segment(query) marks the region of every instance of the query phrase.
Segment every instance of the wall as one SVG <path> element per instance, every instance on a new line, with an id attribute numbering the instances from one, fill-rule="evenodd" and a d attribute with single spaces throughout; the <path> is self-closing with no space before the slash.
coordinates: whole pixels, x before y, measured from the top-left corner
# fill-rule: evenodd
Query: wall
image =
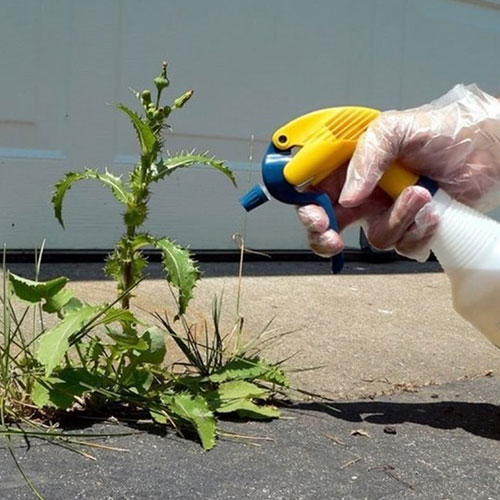
<path id="1" fill-rule="evenodd" d="M 500 66 L 497 59 L 500 42 L 500 5 L 499 1 L 409 0 L 256 0 L 250 1 L 220 0 L 111 0 L 104 2 L 93 0 L 3 0 L 0 22 L 0 60 L 2 71 L 0 102 L 0 235 L 10 248 L 33 248 L 45 237 L 49 248 L 110 248 L 121 232 L 120 207 L 104 189 L 89 182 L 74 186 L 63 210 L 67 228 L 64 232 L 56 223 L 49 205 L 51 187 L 66 170 L 108 166 L 112 171 L 125 172 L 136 159 L 135 139 L 126 118 L 105 103 L 135 104 L 129 88 L 147 88 L 161 61 L 168 58 L 173 97 L 194 86 L 196 98 L 171 120 L 174 127 L 168 146 L 173 151 L 184 148 L 208 149 L 228 161 L 237 173 L 239 190 L 234 190 L 225 178 L 202 167 L 179 172 L 164 184 L 156 186 L 148 229 L 157 234 L 167 233 L 197 249 L 234 249 L 230 235 L 245 228 L 245 215 L 237 200 L 259 177 L 259 160 L 273 130 L 293 117 L 318 108 L 354 103 L 386 109 L 418 105 L 438 96 L 458 82 L 476 82 L 484 91 L 500 91 Z M 246 224 L 247 243 L 253 248 L 303 249 L 307 245 L 293 210 L 274 202 L 252 213 Z M 255 135 L 254 162 L 249 162 L 250 136 Z M 357 229 L 347 235 L 348 244 L 357 245 Z"/>

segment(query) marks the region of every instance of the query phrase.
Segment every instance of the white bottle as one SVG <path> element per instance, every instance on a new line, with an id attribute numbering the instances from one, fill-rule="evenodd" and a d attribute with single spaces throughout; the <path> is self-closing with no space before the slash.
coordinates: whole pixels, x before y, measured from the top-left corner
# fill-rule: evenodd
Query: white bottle
<path id="1" fill-rule="evenodd" d="M 440 188 L 434 195 L 432 203 L 433 211 L 439 215 L 440 221 L 437 232 L 432 242 L 431 248 L 450 280 L 454 307 L 457 312 L 480 331 L 495 345 L 500 348 L 500 223 L 454 200 Z"/>

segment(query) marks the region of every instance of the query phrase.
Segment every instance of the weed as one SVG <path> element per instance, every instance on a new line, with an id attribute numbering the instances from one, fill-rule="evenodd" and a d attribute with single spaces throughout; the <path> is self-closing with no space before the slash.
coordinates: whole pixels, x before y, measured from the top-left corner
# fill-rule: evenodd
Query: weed
<path id="1" fill-rule="evenodd" d="M 119 284 L 116 299 L 110 303 L 93 305 L 82 302 L 67 287 L 68 279 L 61 277 L 46 281 L 39 281 L 40 260 L 33 280 L 3 270 L 3 341 L 0 347 L 0 392 L 3 430 L 9 422 L 38 419 L 44 424 L 57 418 L 58 413 L 97 409 L 105 413 L 112 403 L 148 411 L 157 423 L 174 425 L 179 430 L 188 426 L 195 429 L 204 448 L 209 449 L 214 446 L 217 433 L 217 415 L 233 414 L 247 418 L 269 419 L 279 416 L 279 411 L 268 403 L 276 386 L 286 387 L 288 382 L 281 368 L 262 359 L 254 344 L 243 345 L 241 341 L 243 322 L 238 310 L 234 326 L 227 335 L 222 334 L 221 317 L 222 298 L 214 302 L 211 321 L 197 325 L 189 324 L 185 314 L 200 272 L 188 251 L 167 237 L 155 237 L 140 229 L 147 218 L 151 184 L 164 179 L 177 169 L 203 163 L 223 173 L 234 183 L 233 174 L 224 163 L 206 154 L 187 153 L 171 156 L 162 154 L 167 119 L 174 110 L 181 109 L 192 96 L 192 91 L 188 91 L 168 105 L 160 105 L 163 90 L 168 87 L 167 66 L 164 62 L 161 72 L 154 80 L 157 95 L 153 99 L 149 90 L 135 93 L 142 107 L 143 114 L 137 114 L 122 104 L 116 107 L 128 116 L 136 132 L 140 151 L 140 160 L 130 173 L 126 182 L 106 170 L 102 172 L 90 169 L 66 174 L 56 185 L 52 200 L 56 217 L 62 225 L 62 204 L 66 193 L 75 182 L 82 180 L 97 180 L 109 188 L 116 199 L 124 205 L 124 234 L 107 260 L 105 272 Z M 147 324 L 130 310 L 130 300 L 147 263 L 142 251 L 148 245 L 160 250 L 166 278 L 178 302 L 175 316 L 155 314 L 156 324 Z M 182 364 L 165 367 L 166 339 L 169 334 L 186 358 Z M 24 319 L 32 317 L 32 331 L 28 337 L 25 332 Z M 24 311 L 19 318 L 13 300 L 24 305 Z"/>
<path id="2" fill-rule="evenodd" d="M 165 132 L 171 128 L 166 121 L 173 111 L 182 109 L 192 96 L 194 91 L 189 90 L 168 105 L 160 105 L 163 90 L 169 86 L 170 82 L 167 76 L 167 63 L 164 62 L 160 74 L 153 80 L 156 88 L 156 96 L 154 100 L 149 89 L 134 93 L 141 105 L 143 114 L 137 114 L 122 103 L 115 106 L 127 115 L 136 132 L 140 153 L 140 160 L 131 171 L 126 182 L 106 169 L 103 173 L 93 169 L 86 169 L 80 172 L 69 172 L 56 185 L 52 200 L 55 216 L 63 227 L 62 206 L 65 195 L 75 182 L 82 180 L 97 180 L 110 189 L 115 198 L 124 206 L 123 220 L 125 227 L 124 233 L 107 260 L 105 272 L 118 283 L 118 293 L 122 293 L 122 308 L 129 309 L 130 304 L 130 292 L 123 293 L 142 277 L 147 263 L 142 251 L 146 247 L 154 247 L 162 252 L 164 270 L 169 283 L 178 290 L 179 315 L 185 312 L 200 273 L 187 250 L 167 237 L 156 237 L 140 230 L 147 218 L 152 184 L 163 180 L 179 169 L 201 164 L 207 165 L 221 172 L 235 185 L 234 175 L 225 163 L 205 153 L 190 152 L 173 155 L 163 153 L 165 142 Z"/>

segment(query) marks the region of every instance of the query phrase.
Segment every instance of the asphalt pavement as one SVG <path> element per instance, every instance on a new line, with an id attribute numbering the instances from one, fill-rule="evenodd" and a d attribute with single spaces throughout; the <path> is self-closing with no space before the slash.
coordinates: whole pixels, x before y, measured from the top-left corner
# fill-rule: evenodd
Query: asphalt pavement
<path id="1" fill-rule="evenodd" d="M 223 431 L 247 436 L 238 439 L 220 438 L 212 451 L 204 453 L 197 442 L 178 437 L 171 433 L 164 435 L 146 431 L 136 435 L 103 439 L 101 443 L 129 451 L 87 449 L 97 460 L 86 459 L 68 450 L 34 441 L 30 449 L 21 440 L 15 441 L 15 453 L 28 476 L 47 499 L 56 500 L 82 499 L 89 500 L 195 500 L 263 499 L 278 500 L 382 499 L 401 500 L 496 500 L 500 498 L 500 382 L 497 377 L 488 376 L 477 379 L 424 388 L 418 391 L 373 399 L 298 403 L 292 408 L 284 409 L 284 419 L 268 422 L 222 422 Z M 17 500 L 33 498 L 5 448 L 1 449 L 0 494 L 2 499 Z M 99 424 L 71 432 L 124 432 L 137 429 L 121 425 Z"/>

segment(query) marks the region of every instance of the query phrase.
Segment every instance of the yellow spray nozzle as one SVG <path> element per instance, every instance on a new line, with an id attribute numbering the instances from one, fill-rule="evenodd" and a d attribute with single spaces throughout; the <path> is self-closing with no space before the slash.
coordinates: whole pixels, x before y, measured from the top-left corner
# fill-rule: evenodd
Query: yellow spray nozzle
<path id="1" fill-rule="evenodd" d="M 272 142 L 279 149 L 286 150 L 295 147 L 301 148 L 284 168 L 283 175 L 290 184 L 299 187 L 316 185 L 338 168 L 345 164 L 351 158 L 358 141 L 369 125 L 381 113 L 377 110 L 363 107 L 349 106 L 325 109 L 306 114 L 292 121 L 280 128 L 273 134 Z M 379 182 L 379 186 L 393 198 L 397 197 L 405 187 L 415 184 L 419 178 L 399 165 L 393 164 Z"/>

